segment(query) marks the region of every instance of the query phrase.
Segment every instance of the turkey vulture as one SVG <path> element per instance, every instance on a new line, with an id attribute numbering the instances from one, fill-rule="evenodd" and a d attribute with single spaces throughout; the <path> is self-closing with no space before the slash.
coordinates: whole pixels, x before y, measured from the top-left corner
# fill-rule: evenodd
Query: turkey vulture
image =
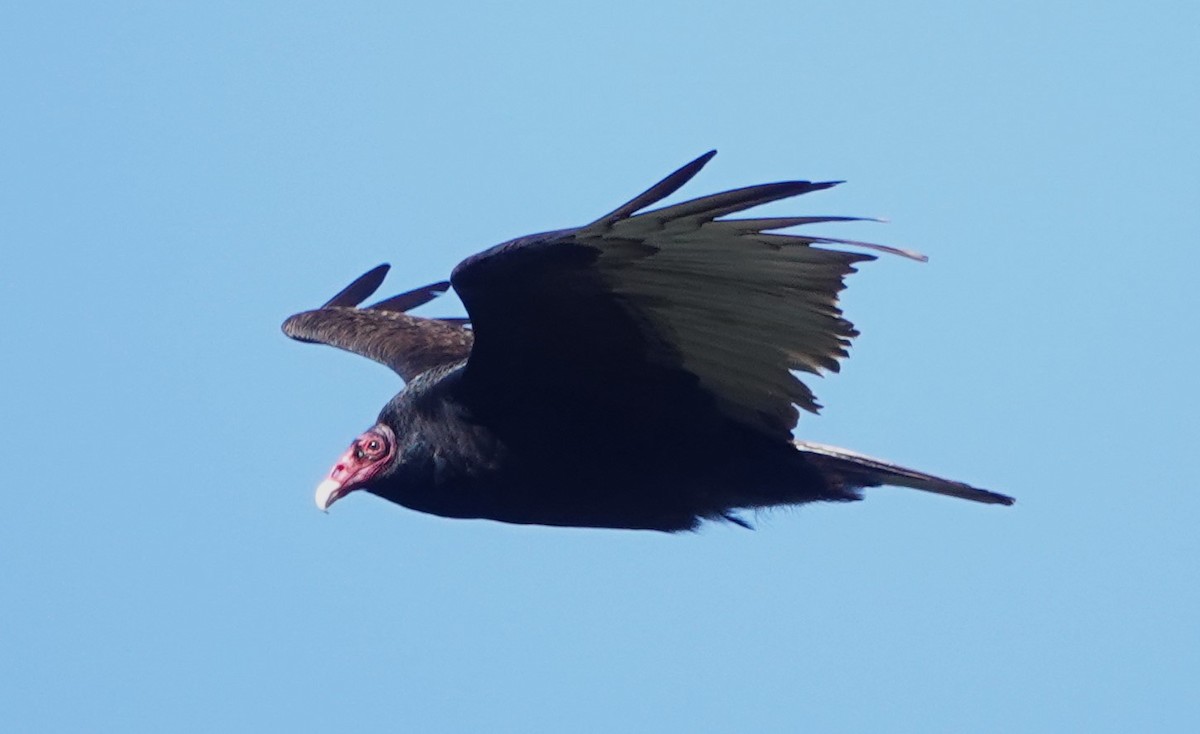
<path id="1" fill-rule="evenodd" d="M 822 501 L 858 500 L 861 488 L 893 484 L 991 504 L 1013 504 L 1008 496 L 894 465 L 844 449 L 792 439 L 800 408 L 817 412 L 815 396 L 794 373 L 836 371 L 856 331 L 838 307 L 838 294 L 857 263 L 876 259 L 863 248 L 924 260 L 916 253 L 855 241 L 776 232 L 796 226 L 858 218 L 821 216 L 725 219 L 745 209 L 834 186 L 837 182 L 790 181 L 746 187 L 643 212 L 691 179 L 716 153 L 712 150 L 589 225 L 521 237 L 469 257 L 454 269 L 451 278 L 362 308 L 358 306 L 379 287 L 389 267 L 383 264 L 359 278 L 320 308 L 288 317 L 282 330 L 293 339 L 332 345 L 382 363 L 398 373 L 407 386 L 384 407 L 375 424 L 355 439 L 316 490 L 316 503 L 322 509 L 360 488 L 411 509 L 452 518 L 485 518 L 512 523 L 677 531 L 695 529 L 705 520 L 749 525 L 737 511 Z M 470 320 L 421 318 L 406 313 L 451 288 L 462 298 Z"/>

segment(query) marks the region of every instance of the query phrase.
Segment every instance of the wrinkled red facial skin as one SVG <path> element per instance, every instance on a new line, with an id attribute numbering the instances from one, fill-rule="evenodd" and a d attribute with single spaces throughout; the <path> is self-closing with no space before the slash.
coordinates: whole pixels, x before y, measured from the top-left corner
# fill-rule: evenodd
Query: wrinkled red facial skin
<path id="1" fill-rule="evenodd" d="M 377 424 L 354 440 L 346 452 L 339 458 L 330 472 L 328 480 L 339 484 L 338 490 L 329 498 L 326 508 L 347 494 L 368 484 L 384 467 L 388 466 L 395 455 L 396 449 L 395 433 L 385 424 Z"/>

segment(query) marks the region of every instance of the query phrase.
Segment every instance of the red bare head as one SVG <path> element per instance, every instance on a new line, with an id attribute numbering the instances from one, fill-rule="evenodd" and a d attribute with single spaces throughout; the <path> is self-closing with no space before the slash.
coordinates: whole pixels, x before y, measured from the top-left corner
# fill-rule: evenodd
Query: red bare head
<path id="1" fill-rule="evenodd" d="M 396 440 L 394 431 L 380 422 L 354 440 L 347 451 L 338 459 L 327 478 L 320 483 L 316 491 L 316 505 L 323 511 L 350 492 L 363 487 L 375 478 L 381 470 L 389 465 L 396 453 Z"/>

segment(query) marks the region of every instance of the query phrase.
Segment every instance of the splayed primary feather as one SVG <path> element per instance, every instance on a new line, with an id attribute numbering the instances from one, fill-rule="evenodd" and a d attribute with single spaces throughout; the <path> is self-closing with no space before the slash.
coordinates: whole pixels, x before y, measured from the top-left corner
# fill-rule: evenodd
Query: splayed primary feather
<path id="1" fill-rule="evenodd" d="M 874 259 L 874 255 L 816 247 L 812 244 L 845 244 L 923 259 L 914 253 L 866 243 L 767 231 L 806 224 L 853 219 L 848 217 L 799 217 L 721 220 L 717 218 L 767 203 L 831 187 L 837 182 L 783 182 L 736 189 L 636 215 L 632 205 L 648 206 L 683 183 L 670 177 L 623 207 L 575 233 L 575 240 L 601 250 L 597 265 L 612 291 L 649 320 L 676 349 L 684 368 L 696 374 L 729 416 L 773 435 L 788 434 L 798 419 L 797 405 L 814 413 L 820 407 L 810 389 L 791 372 L 795 370 L 816 374 L 837 370 L 856 332 L 839 308 L 838 295 L 855 263 Z"/>

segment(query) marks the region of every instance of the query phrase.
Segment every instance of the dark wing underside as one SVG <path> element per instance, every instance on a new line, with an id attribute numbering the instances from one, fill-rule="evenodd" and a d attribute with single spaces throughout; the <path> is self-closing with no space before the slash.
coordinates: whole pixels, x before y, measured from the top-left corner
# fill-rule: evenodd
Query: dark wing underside
<path id="1" fill-rule="evenodd" d="M 856 332 L 837 306 L 844 277 L 873 255 L 814 246 L 848 245 L 924 259 L 916 254 L 864 243 L 772 231 L 799 225 L 850 219 L 845 217 L 787 217 L 764 219 L 718 219 L 752 207 L 834 186 L 834 182 L 783 182 L 737 189 L 636 215 L 684 185 L 714 155 L 709 152 L 591 225 L 513 240 L 467 259 L 456 268 L 450 280 L 468 309 L 476 338 L 463 381 L 497 409 L 529 420 L 597 422 L 650 433 L 686 428 L 721 417 L 786 441 L 798 418 L 797 406 L 814 411 L 819 408 L 810 389 L 792 373 L 835 371 Z"/>
<path id="2" fill-rule="evenodd" d="M 382 282 L 388 270 L 388 265 L 382 265 L 361 276 L 318 309 L 295 314 L 287 319 L 282 326 L 285 335 L 300 341 L 327 344 L 371 359 L 391 368 L 407 382 L 428 369 L 464 360 L 470 354 L 473 335 L 461 319 L 431 319 L 412 316 L 404 312 L 424 304 L 445 292 L 450 285 L 445 282 L 432 284 L 384 300 L 365 308 L 357 305 L 372 295 Z"/>

